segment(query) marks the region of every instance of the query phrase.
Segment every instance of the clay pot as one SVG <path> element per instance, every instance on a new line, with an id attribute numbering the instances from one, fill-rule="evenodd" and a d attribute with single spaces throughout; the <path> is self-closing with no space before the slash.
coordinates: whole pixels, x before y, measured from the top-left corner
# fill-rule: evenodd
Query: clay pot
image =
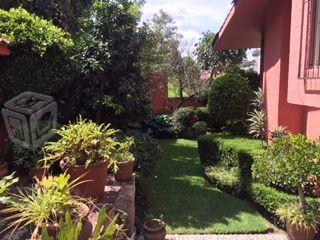
<path id="1" fill-rule="evenodd" d="M 165 230 L 166 225 L 164 222 L 158 219 L 154 219 L 147 221 L 143 226 L 143 235 L 145 240 L 165 240 L 166 234 L 166 228 Z"/>
<path id="2" fill-rule="evenodd" d="M 287 223 L 286 225 L 288 238 L 290 240 L 313 240 L 316 233 L 317 232 L 313 229 L 305 229 L 305 228 L 295 224 L 291 224 Z"/>
<path id="3" fill-rule="evenodd" d="M 31 179 L 37 178 L 38 179 L 41 181 L 44 176 L 45 176 L 46 170 L 47 169 L 43 168 L 36 167 L 31 169 L 30 170 L 28 174 Z"/>
<path id="4" fill-rule="evenodd" d="M 4 177 L 8 175 L 8 167 L 6 162 L 2 163 L 1 162 L 0 169 L 0 178 Z"/>
<path id="5" fill-rule="evenodd" d="M 126 182 L 131 180 L 132 178 L 133 169 L 135 164 L 135 161 L 130 161 L 132 162 L 122 162 L 118 163 L 118 167 L 119 167 L 118 171 L 115 175 L 115 177 L 116 181 L 121 182 Z"/>
<path id="6" fill-rule="evenodd" d="M 76 186 L 72 189 L 73 194 L 82 197 L 90 197 L 94 199 L 101 199 L 104 195 L 105 191 L 105 187 L 107 178 L 109 161 L 107 160 L 100 163 L 94 164 L 90 164 L 87 168 L 83 165 L 78 165 L 74 166 L 67 164 L 63 161 L 59 162 L 61 167 L 64 172 L 70 175 L 70 181 L 76 180 L 76 179 L 80 178 L 79 181 L 84 182 Z"/>

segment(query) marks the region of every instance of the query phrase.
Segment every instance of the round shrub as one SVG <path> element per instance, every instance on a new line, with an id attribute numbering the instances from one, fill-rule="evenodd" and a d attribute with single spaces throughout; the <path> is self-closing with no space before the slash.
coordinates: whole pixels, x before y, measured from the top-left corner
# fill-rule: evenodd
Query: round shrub
<path id="1" fill-rule="evenodd" d="M 134 138 L 134 145 L 133 145 L 131 150 L 135 157 L 136 161 L 136 169 L 138 173 L 145 177 L 148 177 L 152 175 L 155 166 L 157 161 L 161 160 L 161 156 L 160 147 L 156 139 L 153 138 L 148 134 L 142 132 L 136 131 L 130 131 L 126 134 Z"/>
<path id="2" fill-rule="evenodd" d="M 195 112 L 195 108 L 189 107 L 185 107 L 187 108 L 181 108 L 174 112 L 173 117 L 173 128 L 176 133 L 178 137 L 188 138 L 191 134 L 190 135 L 190 131 L 193 126 L 198 120 Z"/>
<path id="3" fill-rule="evenodd" d="M 253 91 L 250 87 L 248 80 L 239 74 L 233 73 L 228 73 L 230 74 L 225 74 L 212 82 L 210 94 L 209 93 L 208 109 L 210 113 L 210 126 L 218 130 L 225 130 L 235 134 L 246 133 L 246 121 L 247 115 L 253 95 Z"/>

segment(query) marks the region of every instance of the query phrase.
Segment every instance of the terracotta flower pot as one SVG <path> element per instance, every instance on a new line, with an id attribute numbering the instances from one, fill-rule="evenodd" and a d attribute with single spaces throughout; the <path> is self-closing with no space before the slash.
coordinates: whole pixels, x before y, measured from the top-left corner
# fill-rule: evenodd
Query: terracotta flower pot
<path id="1" fill-rule="evenodd" d="M 2 163 L 0 165 L 0 178 L 4 177 L 8 175 L 8 167 L 6 162 Z"/>
<path id="2" fill-rule="evenodd" d="M 46 172 L 45 168 L 42 168 L 37 167 L 30 169 L 30 170 L 28 174 L 31 179 L 36 178 L 40 180 L 42 180 L 42 179 L 45 175 Z"/>
<path id="3" fill-rule="evenodd" d="M 307 229 L 303 227 L 301 227 L 295 224 L 291 224 L 287 223 L 286 225 L 287 233 L 289 240 L 313 240 L 316 233 L 317 232 L 313 229 Z"/>
<path id="4" fill-rule="evenodd" d="M 115 177 L 116 181 L 121 182 L 126 182 L 131 180 L 132 179 L 132 175 L 135 163 L 135 161 L 130 161 L 132 162 L 124 162 L 118 163 L 118 167 L 119 167 L 118 171 L 115 175 Z"/>
<path id="5" fill-rule="evenodd" d="M 166 228 L 165 230 L 166 225 L 164 222 L 158 219 L 154 219 L 147 221 L 143 226 L 143 235 L 145 240 L 165 240 L 166 234 Z"/>
<path id="6" fill-rule="evenodd" d="M 90 197 L 94 199 L 99 199 L 103 197 L 105 190 L 106 181 L 108 172 L 107 169 L 108 169 L 109 161 L 107 160 L 100 163 L 94 164 L 90 164 L 87 168 L 83 165 L 84 166 L 78 165 L 74 166 L 67 164 L 63 161 L 60 162 L 60 165 L 64 172 L 70 175 L 70 182 L 80 177 L 79 181 L 84 183 L 82 183 L 73 188 L 73 194 L 82 197 Z"/>

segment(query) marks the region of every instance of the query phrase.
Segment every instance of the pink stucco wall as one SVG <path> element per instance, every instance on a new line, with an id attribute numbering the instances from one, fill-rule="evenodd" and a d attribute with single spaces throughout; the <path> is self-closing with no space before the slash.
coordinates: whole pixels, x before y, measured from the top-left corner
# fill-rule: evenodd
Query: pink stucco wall
<path id="1" fill-rule="evenodd" d="M 303 107 L 293 104 L 288 103 L 287 99 L 288 79 L 289 46 L 290 34 L 291 10 L 291 0 L 283 0 L 281 1 L 273 1 L 266 11 L 266 18 L 264 29 L 264 68 L 263 87 L 265 94 L 265 104 L 268 115 L 268 128 L 271 132 L 279 126 L 285 126 L 293 133 L 298 133 L 302 131 L 302 123 Z"/>
<path id="2" fill-rule="evenodd" d="M 268 116 L 268 130 L 272 131 L 279 126 L 287 127 L 290 132 L 306 134 L 310 138 L 315 139 L 319 139 L 320 133 L 320 79 L 304 80 L 299 75 L 302 61 L 306 55 L 306 42 L 308 38 L 306 24 L 302 26 L 302 17 L 308 13 L 307 7 L 303 12 L 303 3 L 308 1 L 296 0 L 239 0 L 233 7 L 224 24 L 219 33 L 219 35 L 214 44 L 214 49 L 216 50 L 248 48 L 255 47 L 259 44 L 257 35 L 261 36 L 261 40 L 260 45 L 264 48 L 263 85 L 265 96 L 265 105 Z"/>
<path id="3" fill-rule="evenodd" d="M 315 139 L 319 139 L 320 133 L 320 79 L 312 80 L 306 80 L 299 78 L 300 54 L 300 42 L 302 41 L 301 59 L 305 58 L 306 32 L 306 25 L 302 28 L 301 26 L 303 14 L 303 8 L 301 0 L 292 0 L 292 12 L 291 27 L 290 49 L 289 68 L 289 74 L 288 81 L 289 85 L 287 98 L 289 103 L 300 105 L 304 107 L 304 113 L 302 117 L 302 133 L 306 133 L 309 138 Z M 295 119 L 291 120 L 294 121 Z"/>

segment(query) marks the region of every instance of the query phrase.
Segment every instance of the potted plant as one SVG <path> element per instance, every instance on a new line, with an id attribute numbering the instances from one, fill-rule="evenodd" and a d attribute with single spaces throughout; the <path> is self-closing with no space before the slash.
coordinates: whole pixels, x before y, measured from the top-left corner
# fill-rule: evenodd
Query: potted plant
<path id="1" fill-rule="evenodd" d="M 300 239 L 303 240 L 313 239 L 320 222 L 318 206 L 316 208 L 314 203 L 307 202 L 305 192 L 309 179 L 319 179 L 320 169 L 320 142 L 309 140 L 304 135 L 293 135 L 289 135 L 276 139 L 265 155 L 261 159 L 257 159 L 253 166 L 253 175 L 255 179 L 262 181 L 267 184 L 280 186 L 285 189 L 296 189 L 300 200 L 296 203 L 289 203 L 280 207 L 277 211 L 277 215 L 283 220 L 286 225 L 289 239 L 296 240 Z"/>
<path id="2" fill-rule="evenodd" d="M 70 176 L 69 176 L 63 174 L 57 177 L 44 177 L 41 181 L 39 180 L 31 189 L 20 190 L 18 194 L 13 194 L 6 196 L 0 198 L 0 202 L 6 205 L 5 209 L 1 212 L 12 215 L 9 217 L 11 221 L 8 225 L 2 232 L 7 230 L 13 227 L 13 232 L 20 227 L 24 227 L 29 225 L 34 227 L 32 235 L 32 239 L 35 239 L 41 233 L 42 229 L 46 228 L 50 236 L 55 237 L 59 231 L 59 220 L 64 216 L 66 212 L 70 213 L 73 219 L 78 220 L 82 220 L 87 216 L 89 209 L 82 199 L 73 197 L 70 192 L 72 188 L 81 183 L 78 180 L 68 183 Z"/>
<path id="3" fill-rule="evenodd" d="M 113 166 L 115 173 L 115 177 L 116 181 L 120 182 L 124 182 L 129 181 L 131 180 L 134 167 L 135 163 L 135 159 L 133 154 L 130 151 L 131 146 L 135 143 L 134 142 L 133 138 L 126 138 L 124 142 L 118 143 L 116 149 L 112 155 L 112 159 L 111 164 Z"/>
<path id="4" fill-rule="evenodd" d="M 80 177 L 84 183 L 74 188 L 73 191 L 76 195 L 94 198 L 101 198 L 104 194 L 105 187 L 110 156 L 114 150 L 116 142 L 113 136 L 117 131 L 111 128 L 110 125 L 100 125 L 88 120 L 83 120 L 80 116 L 75 124 L 69 124 L 56 131 L 57 135 L 61 138 L 57 141 L 48 143 L 44 148 L 46 153 L 45 159 L 46 163 L 50 165 L 59 160 L 62 170 L 71 176 L 70 180 L 74 180 Z"/>
<path id="5" fill-rule="evenodd" d="M 277 209 L 276 215 L 286 224 L 287 232 L 289 239 L 300 240 L 313 240 L 320 222 L 320 214 L 319 203 L 314 201 L 308 204 L 306 211 L 301 211 L 299 204 L 295 203 L 289 203 L 284 205 Z"/>
<path id="6" fill-rule="evenodd" d="M 150 219 L 145 222 L 143 226 L 143 235 L 145 240 L 165 240 L 166 234 L 166 225 L 164 221 L 159 219 Z"/>
<path id="7" fill-rule="evenodd" d="M 6 149 L 5 154 L 8 159 L 11 159 L 14 166 L 17 171 L 23 173 L 27 172 L 29 177 L 32 179 L 36 177 L 36 178 L 41 179 L 45 174 L 46 170 L 44 166 L 44 162 L 42 161 L 44 157 L 44 152 L 42 148 L 43 147 L 31 148 L 25 147 L 19 144 L 16 144 L 10 141 L 9 141 L 7 142 L 6 143 Z"/>
<path id="8" fill-rule="evenodd" d="M 103 240 L 101 239 L 110 240 L 127 240 L 128 238 L 124 232 L 123 225 L 118 224 L 119 213 L 112 217 L 108 216 L 109 214 L 107 209 L 104 205 L 99 212 L 97 218 L 97 223 L 91 234 L 89 234 L 93 236 L 89 239 L 95 240 Z M 83 230 L 83 226 L 81 222 L 73 220 L 68 211 L 63 218 L 59 222 L 60 229 L 58 234 L 56 238 L 58 240 L 66 240 L 66 235 L 68 240 L 75 240 L 84 239 L 84 238 L 81 238 L 81 231 Z M 41 240 L 52 240 L 48 233 L 48 229 L 44 228 L 41 236 Z M 85 238 L 86 240 L 90 238 Z"/>

